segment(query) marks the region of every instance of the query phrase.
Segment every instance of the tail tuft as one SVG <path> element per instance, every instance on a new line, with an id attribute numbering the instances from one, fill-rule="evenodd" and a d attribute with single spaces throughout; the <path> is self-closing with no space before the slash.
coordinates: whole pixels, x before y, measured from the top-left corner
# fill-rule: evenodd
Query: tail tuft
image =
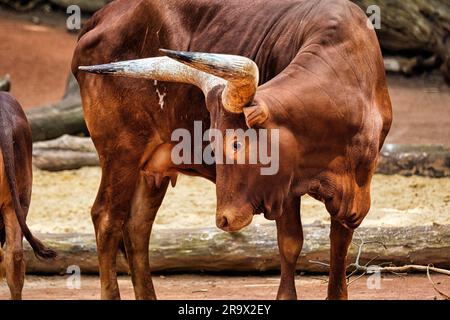
<path id="1" fill-rule="evenodd" d="M 46 260 L 50 260 L 54 259 L 58 256 L 57 255 L 56 251 L 46 247 L 41 241 L 34 237 L 33 237 L 31 241 L 29 241 L 29 242 L 32 247 L 36 257 Z"/>

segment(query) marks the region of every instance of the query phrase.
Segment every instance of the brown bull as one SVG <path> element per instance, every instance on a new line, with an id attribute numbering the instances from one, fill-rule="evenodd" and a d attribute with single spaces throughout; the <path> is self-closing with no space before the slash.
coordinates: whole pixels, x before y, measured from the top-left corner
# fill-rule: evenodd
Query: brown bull
<path id="1" fill-rule="evenodd" d="M 308 193 L 324 203 L 331 216 L 331 266 L 328 299 L 347 299 L 346 258 L 353 231 L 362 221 L 370 208 L 370 185 L 381 147 L 391 126 L 391 107 L 380 48 L 374 31 L 369 28 L 364 14 L 358 7 L 346 0 L 223 1 L 215 0 L 199 0 L 191 1 L 117 0 L 95 14 L 82 32 L 73 60 L 73 71 L 80 84 L 86 121 L 99 154 L 102 168 L 101 185 L 92 212 L 97 241 L 103 298 L 119 298 L 116 271 L 117 250 L 123 237 L 137 299 L 155 298 L 149 267 L 148 244 L 152 225 L 170 180 L 174 183 L 178 173 L 197 175 L 217 182 L 217 226 L 228 231 L 236 231 L 249 224 L 254 214 L 264 213 L 267 218 L 276 220 L 281 261 L 281 280 L 278 299 L 296 299 L 294 276 L 296 262 L 302 248 L 303 238 L 300 216 L 300 197 Z M 181 127 L 193 133 L 196 120 L 225 134 L 226 129 L 244 129 L 249 127 L 279 131 L 279 169 L 276 175 L 261 176 L 261 165 L 243 165 L 173 164 L 172 153 L 174 145 L 170 134 Z M 234 159 L 240 155 L 249 158 L 249 146 L 237 138 L 225 138 L 225 145 L 219 156 Z M 166 57 L 161 57 L 159 47 L 185 51 L 164 51 Z M 83 71 L 117 76 L 95 76 L 79 70 Z M 188 52 L 220 53 L 225 55 Z"/>
<path id="2" fill-rule="evenodd" d="M 5 268 L 7 283 L 10 289 L 12 299 L 21 299 L 25 270 L 22 241 L 24 235 L 32 247 L 37 257 L 48 259 L 55 257 L 55 252 L 47 248 L 37 239 L 31 233 L 26 223 L 26 218 L 30 204 L 32 187 L 32 145 L 31 130 L 20 104 L 8 93 L 0 92 L 0 203 L 1 207 L 0 220 L 0 240 L 1 246 L 6 245 L 4 257 L 0 250 L 1 268 Z"/>

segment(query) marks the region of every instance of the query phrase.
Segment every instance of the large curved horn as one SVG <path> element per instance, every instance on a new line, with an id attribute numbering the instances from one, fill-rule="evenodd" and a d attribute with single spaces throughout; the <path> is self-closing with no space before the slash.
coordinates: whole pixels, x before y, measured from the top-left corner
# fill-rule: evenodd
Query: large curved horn
<path id="1" fill-rule="evenodd" d="M 91 66 L 80 66 L 78 70 L 98 74 L 108 74 L 116 76 L 121 76 L 150 79 L 161 81 L 186 83 L 195 85 L 201 89 L 206 96 L 211 89 L 219 84 L 225 86 L 222 96 L 223 104 L 226 110 L 235 113 L 242 113 L 245 106 L 251 103 L 256 92 L 258 84 L 259 73 L 257 65 L 251 60 L 247 58 L 239 56 L 216 54 L 198 53 L 164 50 L 160 50 L 169 57 L 160 57 L 134 60 Z"/>
<path id="2" fill-rule="evenodd" d="M 174 59 L 189 66 L 220 78 L 227 80 L 227 84 L 222 96 L 223 104 L 228 111 L 235 113 L 242 113 L 244 107 L 251 103 L 257 90 L 259 79 L 259 71 L 257 65 L 251 60 L 245 57 L 233 55 L 215 54 L 193 52 L 171 51 L 173 50 L 160 49 L 161 52 Z"/>
<path id="3" fill-rule="evenodd" d="M 170 82 L 176 82 L 197 85 L 205 94 L 214 86 L 220 84 L 226 84 L 226 81 L 220 79 L 208 74 L 187 66 L 168 57 L 154 57 L 156 58 L 139 59 L 106 64 L 90 66 L 79 66 L 78 70 L 96 74 L 108 74 L 108 75 L 147 79 Z"/>

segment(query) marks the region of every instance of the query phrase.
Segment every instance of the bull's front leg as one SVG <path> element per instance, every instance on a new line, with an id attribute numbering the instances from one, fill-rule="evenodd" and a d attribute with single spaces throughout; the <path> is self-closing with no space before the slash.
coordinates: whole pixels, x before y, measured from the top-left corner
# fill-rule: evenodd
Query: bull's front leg
<path id="1" fill-rule="evenodd" d="M 303 243 L 303 233 L 300 215 L 300 197 L 293 197 L 286 200 L 283 210 L 282 216 L 276 221 L 277 225 L 278 244 L 279 248 L 281 263 L 281 279 L 277 297 L 278 300 L 297 300 L 297 295 L 295 285 L 295 272 L 297 260 L 302 249 Z"/>
<path id="2" fill-rule="evenodd" d="M 347 263 L 347 257 L 348 249 L 352 241 L 353 231 L 344 227 L 342 224 L 337 221 L 332 219 L 331 223 L 330 242 L 331 240 L 330 263 L 330 270 L 328 290 L 328 300 L 344 300 L 348 299 L 346 275 Z"/>

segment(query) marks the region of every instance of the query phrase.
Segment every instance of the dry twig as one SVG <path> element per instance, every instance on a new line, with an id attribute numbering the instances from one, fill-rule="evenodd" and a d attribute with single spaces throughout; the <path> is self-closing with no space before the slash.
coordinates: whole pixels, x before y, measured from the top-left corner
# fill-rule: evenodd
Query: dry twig
<path id="1" fill-rule="evenodd" d="M 376 241 L 365 241 L 359 234 L 355 233 L 361 241 L 359 243 L 351 242 L 358 246 L 358 250 L 355 262 L 348 265 L 347 269 L 352 268 L 354 269 L 347 275 L 347 285 L 349 286 L 356 281 L 360 279 L 367 274 L 376 272 L 381 273 L 391 273 L 397 275 L 401 275 L 412 271 L 421 272 L 426 272 L 428 279 L 437 293 L 445 299 L 450 300 L 450 296 L 439 290 L 430 275 L 430 271 L 450 276 L 450 271 L 445 269 L 437 268 L 431 265 L 426 266 L 420 265 L 407 265 L 398 267 L 394 266 L 390 263 L 384 263 L 377 265 L 371 265 L 371 263 L 379 258 L 379 255 L 371 259 L 365 264 L 361 266 L 360 260 L 365 245 L 372 244 L 377 244 L 381 246 L 385 249 L 388 249 L 384 243 Z M 325 267 L 330 268 L 330 264 L 322 262 L 310 260 L 309 262 Z M 350 278 L 358 273 L 356 278 L 350 281 Z M 387 264 L 389 266 L 382 266 Z"/>

